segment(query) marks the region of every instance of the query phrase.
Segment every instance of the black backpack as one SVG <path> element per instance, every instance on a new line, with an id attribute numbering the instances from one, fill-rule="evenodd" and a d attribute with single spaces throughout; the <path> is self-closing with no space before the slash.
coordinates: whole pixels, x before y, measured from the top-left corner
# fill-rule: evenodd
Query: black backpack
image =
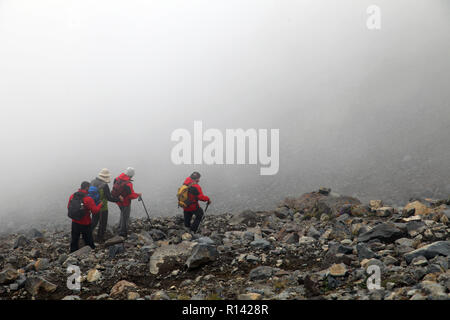
<path id="1" fill-rule="evenodd" d="M 73 197 L 70 202 L 68 208 L 68 217 L 75 220 L 80 220 L 84 217 L 85 213 L 85 207 L 84 209 L 83 199 L 87 196 L 86 194 L 81 192 L 78 192 L 73 195 Z"/>

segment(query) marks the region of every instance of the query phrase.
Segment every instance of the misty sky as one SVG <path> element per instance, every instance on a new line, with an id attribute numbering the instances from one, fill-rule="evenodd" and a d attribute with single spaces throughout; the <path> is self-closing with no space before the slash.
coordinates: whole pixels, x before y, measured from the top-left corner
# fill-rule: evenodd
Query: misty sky
<path id="1" fill-rule="evenodd" d="M 56 219 L 67 222 L 66 201 L 83 180 L 92 180 L 101 168 L 108 167 L 116 177 L 128 166 L 136 167 L 135 190 L 142 193 L 154 216 L 179 213 L 175 197 L 177 188 L 194 169 L 203 173 L 201 184 L 214 203 L 210 213 L 234 212 L 246 209 L 274 208 L 280 200 L 325 186 L 363 199 L 381 197 L 400 205 L 410 196 L 450 196 L 448 164 L 450 157 L 450 36 L 450 3 L 445 0 L 340 0 L 293 1 L 243 0 L 64 1 L 0 0 L 0 131 L 2 182 L 0 224 L 4 226 L 16 219 Z M 280 169 L 278 175 L 261 177 L 258 166 L 174 166 L 169 158 L 173 143 L 169 136 L 177 127 L 193 131 L 193 120 L 202 120 L 205 128 L 280 129 Z M 372 32 L 366 28 L 367 6 L 378 4 L 382 11 L 382 29 Z M 141 216 L 145 213 L 139 203 L 134 203 L 132 216 Z M 113 221 L 118 214 L 116 206 L 111 204 Z"/>

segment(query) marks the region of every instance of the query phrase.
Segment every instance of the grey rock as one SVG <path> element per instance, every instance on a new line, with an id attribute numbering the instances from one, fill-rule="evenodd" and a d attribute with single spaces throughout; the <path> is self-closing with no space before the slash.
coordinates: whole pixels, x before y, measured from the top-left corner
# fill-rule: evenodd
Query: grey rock
<path id="1" fill-rule="evenodd" d="M 407 233 L 412 237 L 414 237 L 419 234 L 423 232 L 426 228 L 426 226 L 424 222 L 422 221 L 411 221 L 406 224 Z"/>
<path id="2" fill-rule="evenodd" d="M 16 240 L 14 243 L 13 248 L 14 249 L 15 249 L 26 246 L 29 242 L 29 241 L 24 235 L 20 235 Z"/>
<path id="3" fill-rule="evenodd" d="M 110 246 L 108 252 L 108 257 L 112 259 L 116 257 L 117 255 L 125 252 L 125 249 L 123 244 L 117 244 Z"/>
<path id="4" fill-rule="evenodd" d="M 392 242 L 402 237 L 404 233 L 400 229 L 391 224 L 387 223 L 382 223 L 377 225 L 372 229 L 365 233 L 360 235 L 358 238 L 358 242 L 365 242 L 376 239 L 377 240 L 382 241 L 386 243 Z"/>
<path id="5" fill-rule="evenodd" d="M 197 268 L 203 265 L 216 260 L 218 256 L 218 252 L 216 248 L 213 246 L 206 244 L 197 244 L 193 249 L 192 255 L 187 259 L 186 264 L 188 268 L 188 269 L 192 269 Z"/>
<path id="6" fill-rule="evenodd" d="M 316 239 L 316 240 L 320 238 L 321 233 L 315 228 L 313 227 L 315 226 L 311 226 L 308 231 L 307 236 Z"/>
<path id="7" fill-rule="evenodd" d="M 149 234 L 155 242 L 156 241 L 162 240 L 167 238 L 167 235 L 162 231 L 158 229 L 151 229 L 149 232 Z"/>
<path id="8" fill-rule="evenodd" d="M 105 247 L 109 247 L 116 244 L 122 243 L 124 242 L 124 238 L 120 236 L 115 236 L 113 237 L 104 242 Z"/>
<path id="9" fill-rule="evenodd" d="M 82 258 L 87 256 L 92 250 L 93 249 L 89 246 L 85 246 L 76 251 L 71 253 L 70 255 L 71 257 Z"/>
<path id="10" fill-rule="evenodd" d="M 211 238 L 207 237 L 201 237 L 195 240 L 195 242 L 198 242 L 200 244 L 211 245 L 215 245 L 215 243 Z"/>
<path id="11" fill-rule="evenodd" d="M 14 281 L 19 277 L 19 273 L 15 270 L 11 269 L 7 269 L 0 272 L 0 284 L 8 284 Z"/>
<path id="12" fill-rule="evenodd" d="M 359 260 L 368 259 L 376 258 L 377 256 L 366 244 L 362 243 L 358 243 L 356 247 L 356 248 L 358 255 Z"/>
<path id="13" fill-rule="evenodd" d="M 270 278 L 275 273 L 274 268 L 267 266 L 261 266 L 251 270 L 249 274 L 249 277 L 251 281 L 260 280 L 264 280 Z"/>
<path id="14" fill-rule="evenodd" d="M 250 245 L 257 248 L 265 249 L 269 249 L 271 247 L 271 243 L 268 241 L 263 239 L 259 239 L 251 242 Z"/>
<path id="15" fill-rule="evenodd" d="M 427 259 L 431 259 L 438 255 L 449 256 L 450 254 L 450 241 L 438 241 L 420 248 L 404 255 L 405 260 L 409 264 L 415 257 L 422 256 L 426 257 Z"/>
<path id="16" fill-rule="evenodd" d="M 290 233 L 284 237 L 283 238 L 283 242 L 290 244 L 293 244 L 298 243 L 299 239 L 299 237 L 298 233 Z"/>
<path id="17" fill-rule="evenodd" d="M 229 224 L 233 226 L 235 225 L 244 224 L 250 227 L 255 227 L 257 218 L 256 213 L 250 210 L 246 210 L 236 215 L 235 215 L 230 219 Z"/>

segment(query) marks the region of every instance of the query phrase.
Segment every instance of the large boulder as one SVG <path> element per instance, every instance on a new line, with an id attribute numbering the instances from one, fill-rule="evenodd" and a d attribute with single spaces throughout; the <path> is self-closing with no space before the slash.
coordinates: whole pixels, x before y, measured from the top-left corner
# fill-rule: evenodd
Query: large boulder
<path id="1" fill-rule="evenodd" d="M 57 285 L 54 284 L 41 277 L 30 277 L 26 279 L 25 284 L 25 288 L 31 295 L 36 296 L 39 292 L 43 291 L 47 293 L 51 293 L 57 290 Z"/>
<path id="2" fill-rule="evenodd" d="M 85 246 L 75 251 L 70 254 L 71 257 L 80 258 L 86 257 L 92 250 L 93 249 L 89 246 Z"/>
<path id="3" fill-rule="evenodd" d="M 419 256 L 423 256 L 428 259 L 431 259 L 438 255 L 449 256 L 450 256 L 450 241 L 438 241 L 422 247 L 418 249 L 408 253 L 403 256 L 408 264 L 411 263 L 414 258 Z"/>
<path id="4" fill-rule="evenodd" d="M 9 269 L 3 270 L 5 271 L 0 272 L 0 284 L 8 284 L 15 281 L 19 276 L 19 274 L 16 270 L 8 268 Z"/>
<path id="5" fill-rule="evenodd" d="M 196 244 L 196 243 L 186 241 L 176 245 L 165 245 L 157 248 L 154 252 L 150 258 L 149 265 L 149 269 L 150 273 L 155 275 L 164 272 L 168 272 L 176 269 L 182 266 L 185 262 L 187 257 L 191 255 L 193 248 Z"/>
<path id="6" fill-rule="evenodd" d="M 29 241 L 24 235 L 20 235 L 15 241 L 13 246 L 13 250 L 14 249 L 20 248 L 26 246 L 29 242 Z"/>
<path id="7" fill-rule="evenodd" d="M 377 225 L 372 229 L 362 234 L 358 238 L 358 242 L 367 242 L 374 239 L 379 240 L 383 242 L 389 243 L 401 238 L 404 234 L 400 229 L 391 224 L 387 223 L 382 223 Z"/>
<path id="8" fill-rule="evenodd" d="M 116 244 L 122 243 L 124 242 L 124 238 L 120 236 L 115 236 L 105 241 L 104 245 L 105 247 L 109 247 Z"/>
<path id="9" fill-rule="evenodd" d="M 404 211 L 408 212 L 414 209 L 415 211 L 415 215 L 425 215 L 433 212 L 433 210 L 425 205 L 419 201 L 409 202 L 404 208 Z"/>
<path id="10" fill-rule="evenodd" d="M 353 206 L 357 206 L 361 204 L 359 200 L 353 197 L 343 196 L 330 192 L 325 192 L 321 191 L 308 193 L 304 194 L 297 198 L 288 198 L 283 201 L 282 205 L 302 213 L 314 215 L 319 217 L 323 214 L 332 214 L 336 215 L 342 212 L 344 208 L 350 212 Z"/>
<path id="11" fill-rule="evenodd" d="M 252 227 L 256 226 L 257 218 L 256 213 L 250 210 L 246 210 L 242 212 L 234 215 L 233 215 L 229 222 L 229 224 L 233 226 L 235 225 L 244 224 L 250 227 Z"/>
<path id="12" fill-rule="evenodd" d="M 197 268 L 203 265 L 213 261 L 217 259 L 218 255 L 218 251 L 217 250 L 214 246 L 206 244 L 199 244 L 194 247 L 194 248 L 191 256 L 187 259 L 186 264 L 188 268 L 188 269 L 192 269 Z"/>

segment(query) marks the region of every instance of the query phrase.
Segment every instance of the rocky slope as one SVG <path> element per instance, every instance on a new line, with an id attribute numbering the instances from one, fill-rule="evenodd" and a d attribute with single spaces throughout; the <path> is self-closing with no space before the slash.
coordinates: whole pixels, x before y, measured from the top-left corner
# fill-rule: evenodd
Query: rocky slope
<path id="1" fill-rule="evenodd" d="M 382 299 L 393 300 L 450 299 L 450 273 L 449 267 L 450 244 L 449 227 L 450 209 L 444 202 L 428 201 L 414 201 L 401 208 L 385 206 L 378 200 L 363 205 L 358 199 L 334 194 L 328 189 L 323 188 L 318 191 L 302 195 L 298 198 L 286 199 L 276 210 L 256 212 L 248 210 L 237 214 L 207 215 L 202 223 L 200 235 L 187 233 L 183 227 L 181 216 L 132 220 L 128 240 L 117 237 L 109 230 L 107 241 L 93 250 L 85 246 L 73 254 L 68 253 L 70 230 L 50 231 L 32 229 L 18 234 L 12 234 L 0 237 L 0 299 L 7 299 L 198 299 Z M 80 267 L 81 290 L 69 290 L 67 285 L 70 274 L 67 269 L 71 264 Z M 371 281 L 373 266 L 380 269 L 380 289 L 367 287 Z"/>

